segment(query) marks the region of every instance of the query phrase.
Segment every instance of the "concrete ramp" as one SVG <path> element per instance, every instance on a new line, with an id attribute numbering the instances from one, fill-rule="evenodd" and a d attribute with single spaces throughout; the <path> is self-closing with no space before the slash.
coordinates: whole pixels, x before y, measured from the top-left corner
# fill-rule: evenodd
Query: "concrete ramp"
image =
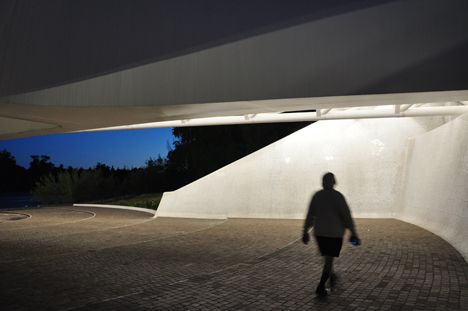
<path id="1" fill-rule="evenodd" d="M 468 259 L 468 244 L 465 238 L 468 234 L 468 113 L 450 121 L 445 117 L 353 120 L 337 121 L 319 121 L 176 191 L 165 193 L 157 212 L 158 216 L 202 218 L 221 218 L 238 217 L 300 219 L 304 218 L 311 195 L 321 187 L 321 176 L 329 170 L 336 175 L 338 184 L 336 188 L 346 196 L 354 217 L 369 218 L 398 218 L 418 225 L 446 238 Z"/>
<path id="2" fill-rule="evenodd" d="M 405 176 L 407 151 L 413 137 L 427 132 L 444 124 L 443 118 L 430 118 L 378 119 L 361 120 L 319 121 L 223 168 L 176 191 L 165 193 L 157 212 L 158 216 L 175 216 L 208 218 L 217 217 L 257 217 L 280 218 L 304 218 L 311 195 L 321 187 L 321 176 L 328 171 L 334 172 L 337 179 L 337 190 L 344 193 L 355 217 L 393 217 L 402 203 L 398 200 L 404 189 L 403 185 Z"/>

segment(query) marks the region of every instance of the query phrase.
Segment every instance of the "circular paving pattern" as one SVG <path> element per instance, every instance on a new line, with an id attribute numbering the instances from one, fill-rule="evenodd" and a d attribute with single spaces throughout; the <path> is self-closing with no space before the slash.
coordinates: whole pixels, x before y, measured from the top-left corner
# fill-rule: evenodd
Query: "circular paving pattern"
<path id="1" fill-rule="evenodd" d="M 299 241 L 303 220 L 245 219 L 214 220 L 174 218 L 153 218 L 151 214 L 135 211 L 90 207 L 64 207 L 16 210 L 14 212 L 33 216 L 19 221 L 5 220 L 4 213 L 0 214 L 0 295 L 2 310 L 306 310 L 310 309 L 329 310 L 468 310 L 468 265 L 461 255 L 449 244 L 432 233 L 413 225 L 393 219 L 356 219 L 357 227 L 364 244 L 358 248 L 346 243 L 334 269 L 341 277 L 337 287 L 324 299 L 318 299 L 314 292 L 321 273 L 322 263 L 315 244 L 304 245 Z M 8 218 L 23 217 L 8 213 Z"/>
<path id="2" fill-rule="evenodd" d="M 13 212 L 5 211 L 7 212 L 0 212 L 0 223 L 4 223 L 5 222 L 22 220 L 27 219 L 31 217 L 31 215 L 25 213 Z"/>

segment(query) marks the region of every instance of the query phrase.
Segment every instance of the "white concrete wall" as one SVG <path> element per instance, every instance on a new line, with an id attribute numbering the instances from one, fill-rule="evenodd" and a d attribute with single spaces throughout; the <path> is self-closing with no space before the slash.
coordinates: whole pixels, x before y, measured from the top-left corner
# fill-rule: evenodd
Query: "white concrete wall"
<path id="1" fill-rule="evenodd" d="M 320 121 L 293 134 L 176 191 L 165 193 L 157 212 L 158 216 L 214 218 L 239 217 L 292 218 L 304 218 L 311 195 L 320 188 L 321 176 L 329 170 L 336 175 L 338 183 L 336 188 L 346 196 L 354 217 L 392 217 L 412 223 L 431 231 L 449 241 L 468 261 L 468 113 L 456 118 L 433 117 L 429 118 L 380 119 L 335 121 Z"/>
<path id="2" fill-rule="evenodd" d="M 395 195 L 402 192 L 401 181 L 402 161 L 405 156 L 405 146 L 408 137 L 420 134 L 443 124 L 443 117 L 429 118 L 381 119 L 334 121 L 324 121 L 318 122 L 227 166 L 176 191 L 165 193 L 158 209 L 159 216 L 206 217 L 259 217 L 282 218 L 303 218 L 312 193 L 321 187 L 321 176 L 328 171 L 335 173 L 338 182 L 337 189 L 344 193 L 355 216 L 360 217 L 393 217 L 400 203 Z"/>
<path id="3" fill-rule="evenodd" d="M 407 160 L 408 172 L 406 187 L 402 199 L 403 203 L 401 213 L 398 218 L 417 225 L 430 231 L 444 238 L 449 242 L 468 260 L 468 114 L 465 114 L 436 129 L 416 137 L 409 147 Z"/>

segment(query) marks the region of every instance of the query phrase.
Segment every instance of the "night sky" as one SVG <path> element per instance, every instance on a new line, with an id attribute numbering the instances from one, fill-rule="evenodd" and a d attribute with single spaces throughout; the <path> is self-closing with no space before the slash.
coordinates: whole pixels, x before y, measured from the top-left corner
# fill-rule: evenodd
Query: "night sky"
<path id="1" fill-rule="evenodd" d="M 51 157 L 50 161 L 58 167 L 63 164 L 65 168 L 69 166 L 76 168 L 85 168 L 94 167 L 98 162 L 116 168 L 128 168 L 145 166 L 145 161 L 151 157 L 156 159 L 160 154 L 164 159 L 168 152 L 168 141 L 171 148 L 174 139 L 172 135 L 172 128 L 159 128 L 155 129 L 129 130 L 58 134 L 49 135 L 7 140 L 0 141 L 0 150 L 7 149 L 15 158 L 18 165 L 28 168 L 31 161 L 30 155 L 46 155 Z"/>

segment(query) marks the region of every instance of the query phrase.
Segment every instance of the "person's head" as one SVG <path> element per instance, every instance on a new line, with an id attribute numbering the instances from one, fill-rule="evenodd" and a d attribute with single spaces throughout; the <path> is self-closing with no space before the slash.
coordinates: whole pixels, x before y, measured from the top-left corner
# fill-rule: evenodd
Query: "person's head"
<path id="1" fill-rule="evenodd" d="M 333 173 L 328 172 L 323 176 L 322 183 L 324 189 L 328 190 L 333 189 L 333 188 L 336 183 L 336 181 Z"/>

